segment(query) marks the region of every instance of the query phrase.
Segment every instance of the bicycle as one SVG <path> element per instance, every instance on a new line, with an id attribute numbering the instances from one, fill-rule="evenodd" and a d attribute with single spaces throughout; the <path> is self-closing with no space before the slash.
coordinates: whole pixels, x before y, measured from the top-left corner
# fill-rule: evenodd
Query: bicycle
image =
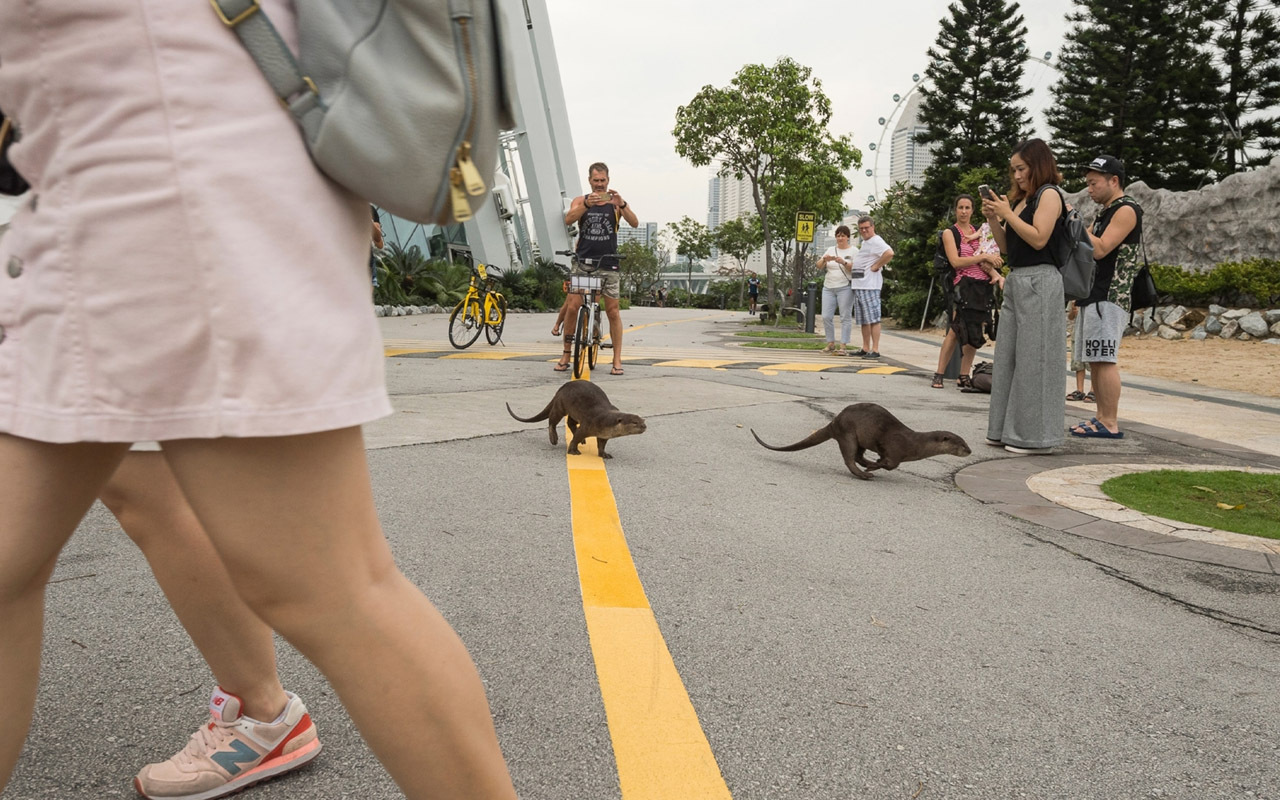
<path id="1" fill-rule="evenodd" d="M 573 250 L 555 251 L 556 255 L 569 256 L 587 275 L 575 275 L 563 264 L 558 265 L 570 272 L 570 292 L 584 295 L 583 302 L 578 311 L 576 330 L 571 337 L 573 373 L 575 378 L 581 378 L 585 360 L 588 370 L 595 368 L 602 339 L 601 330 L 601 311 L 598 297 L 603 285 L 603 277 L 591 274 L 601 267 L 604 259 L 620 260 L 626 256 L 614 254 L 593 258 L 579 258 Z"/>
<path id="2" fill-rule="evenodd" d="M 500 340 L 505 324 L 507 309 L 505 297 L 495 289 L 497 270 L 480 264 L 471 267 L 471 277 L 467 293 L 451 312 L 449 320 L 449 342 L 457 349 L 465 349 L 475 342 L 483 328 L 489 345 L 496 345 Z"/>

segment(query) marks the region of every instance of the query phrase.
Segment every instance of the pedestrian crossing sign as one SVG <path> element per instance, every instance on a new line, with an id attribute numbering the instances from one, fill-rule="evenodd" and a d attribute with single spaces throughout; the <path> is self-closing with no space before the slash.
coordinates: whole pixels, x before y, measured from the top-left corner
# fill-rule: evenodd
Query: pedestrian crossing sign
<path id="1" fill-rule="evenodd" d="M 813 242 L 816 222 L 816 213 L 812 212 L 802 212 L 797 212 L 796 225 L 796 237 L 797 242 Z"/>

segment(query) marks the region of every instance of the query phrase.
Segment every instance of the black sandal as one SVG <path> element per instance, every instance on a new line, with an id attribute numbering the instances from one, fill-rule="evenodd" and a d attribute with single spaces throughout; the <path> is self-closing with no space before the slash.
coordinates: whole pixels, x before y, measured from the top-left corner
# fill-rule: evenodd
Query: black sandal
<path id="1" fill-rule="evenodd" d="M 971 376 L 967 375 L 961 375 L 957 380 L 957 388 L 961 390 L 970 389 L 974 388 Z"/>
<path id="2" fill-rule="evenodd" d="M 566 361 L 562 363 L 558 362 L 553 368 L 554 371 L 559 372 L 563 372 L 568 371 L 571 365 L 567 359 Z M 565 347 L 562 354 L 567 357 L 571 355 L 571 348 Z"/>
<path id="3" fill-rule="evenodd" d="M 1086 397 L 1085 393 L 1080 390 L 1076 390 L 1066 395 L 1066 400 L 1077 402 L 1084 401 Z"/>
<path id="4" fill-rule="evenodd" d="M 932 379 L 931 388 L 939 389 L 944 388 L 944 377 L 942 373 L 934 373 Z"/>

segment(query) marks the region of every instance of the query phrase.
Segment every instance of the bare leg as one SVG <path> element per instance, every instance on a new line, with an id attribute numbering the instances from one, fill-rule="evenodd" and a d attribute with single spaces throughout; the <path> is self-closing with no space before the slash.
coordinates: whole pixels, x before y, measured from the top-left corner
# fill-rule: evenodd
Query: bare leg
<path id="1" fill-rule="evenodd" d="M 568 294 L 566 298 L 559 309 L 556 319 L 553 325 L 552 336 L 560 336 L 562 333 L 562 328 L 564 321 L 568 304 Z"/>
<path id="2" fill-rule="evenodd" d="M 971 375 L 972 371 L 973 362 L 976 356 L 977 348 L 970 345 L 962 345 L 961 374 L 967 376 Z"/>
<path id="3" fill-rule="evenodd" d="M 564 314 L 562 321 L 564 336 L 564 350 L 557 366 L 562 367 L 568 364 L 571 356 L 571 339 L 576 333 L 578 317 L 578 311 L 583 302 L 582 294 L 570 293 L 567 297 L 562 310 Z"/>
<path id="4" fill-rule="evenodd" d="M 1083 394 L 1084 390 L 1085 376 L 1085 370 L 1079 370 L 1075 372 L 1076 390 Z"/>
<path id="5" fill-rule="evenodd" d="M 955 330 L 949 327 L 947 331 L 941 346 L 936 374 L 944 374 L 954 351 L 957 341 Z M 967 372 L 962 372 L 962 374 L 967 374 Z"/>
<path id="6" fill-rule="evenodd" d="M 1121 392 L 1121 377 L 1118 364 L 1106 362 L 1092 362 L 1090 366 L 1091 374 L 1090 378 L 1096 401 L 1096 419 L 1112 433 L 1118 432 L 1118 405 Z"/>
<path id="7" fill-rule="evenodd" d="M 210 667 L 221 689 L 242 699 L 242 713 L 255 720 L 273 720 L 289 702 L 277 674 L 272 631 L 249 608 L 235 591 L 231 578 L 178 487 L 162 452 L 130 452 L 102 491 L 101 500 L 116 517 L 124 531 L 142 551 L 173 610 Z"/>
<path id="8" fill-rule="evenodd" d="M 28 731 L 36 697 L 42 637 L 45 584 L 55 568 L 57 556 L 128 447 L 122 444 L 80 444 L 50 445 L 0 433 L 0 621 L 0 720 L 0 790 L 7 783 Z"/>
<path id="9" fill-rule="evenodd" d="M 610 339 L 613 346 L 613 370 L 618 372 L 622 370 L 621 350 L 623 334 L 623 328 L 621 320 L 619 299 L 604 297 L 604 304 L 609 323 Z"/>
<path id="10" fill-rule="evenodd" d="M 376 515 L 360 429 L 350 428 L 323 433 L 265 439 L 185 440 L 165 443 L 166 456 L 183 492 L 228 569 L 237 590 L 253 611 L 315 663 L 330 681 L 368 743 L 410 800 L 429 798 L 514 798 L 479 678 L 463 644 L 428 600 L 396 568 Z"/>
<path id="11" fill-rule="evenodd" d="M 877 321 L 869 326 L 870 330 L 870 338 L 873 352 L 879 352 L 879 345 L 881 330 L 881 323 Z M 864 339 L 867 338 L 867 334 L 864 334 Z"/>

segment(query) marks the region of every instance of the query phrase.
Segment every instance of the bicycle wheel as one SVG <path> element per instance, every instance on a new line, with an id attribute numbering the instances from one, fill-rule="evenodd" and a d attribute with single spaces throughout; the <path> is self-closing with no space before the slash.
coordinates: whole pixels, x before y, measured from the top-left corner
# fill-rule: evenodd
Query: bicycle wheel
<path id="1" fill-rule="evenodd" d="M 592 332 L 589 345 L 588 354 L 588 364 L 590 369 L 594 370 L 596 366 L 601 342 L 601 315 L 596 308 L 593 318 Z"/>
<path id="2" fill-rule="evenodd" d="M 477 298 L 467 297 L 453 309 L 449 319 L 449 338 L 451 345 L 458 349 L 465 349 L 475 342 L 479 336 L 483 321 L 480 304 Z"/>
<path id="3" fill-rule="evenodd" d="M 575 378 L 581 378 L 589 347 L 588 335 L 590 310 L 588 306 L 584 304 L 579 310 L 577 324 L 577 328 L 574 339 L 572 361 L 573 359 L 573 373 Z"/>
<path id="4" fill-rule="evenodd" d="M 489 345 L 495 345 L 500 341 L 505 324 L 505 318 L 507 311 L 507 305 L 504 296 L 496 292 L 492 294 L 493 302 L 488 308 L 488 316 L 485 322 L 485 334 Z"/>

